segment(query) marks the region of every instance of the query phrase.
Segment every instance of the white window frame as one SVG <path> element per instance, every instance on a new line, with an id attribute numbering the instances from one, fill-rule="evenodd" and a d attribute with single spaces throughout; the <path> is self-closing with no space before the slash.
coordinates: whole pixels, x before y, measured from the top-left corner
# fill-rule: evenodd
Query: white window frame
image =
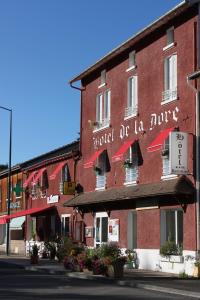
<path id="1" fill-rule="evenodd" d="M 15 191 L 15 198 L 18 199 L 22 198 L 23 192 L 21 189 L 20 194 L 18 197 Z M 21 182 L 20 186 L 22 190 L 22 178 L 17 178 L 16 186 L 20 180 Z"/>
<path id="2" fill-rule="evenodd" d="M 109 223 L 109 218 L 107 213 L 105 212 L 98 212 L 100 213 L 96 213 L 94 220 L 95 236 L 94 241 L 95 247 L 102 245 L 104 243 L 108 242 L 108 225 L 107 228 L 107 240 L 106 242 L 102 242 L 102 218 L 107 218 L 107 219 Z M 99 234 L 100 240 L 98 243 L 96 239 L 97 234 L 95 233 L 97 233 L 97 229 L 96 224 L 97 218 L 100 218 L 100 230 Z"/>
<path id="3" fill-rule="evenodd" d="M 165 104 L 178 99 L 177 92 L 177 54 L 175 53 L 169 56 L 164 59 L 164 90 L 162 94 L 162 100 L 161 104 Z"/>
<path id="4" fill-rule="evenodd" d="M 107 155 L 106 152 L 104 152 L 98 157 L 97 162 L 97 164 L 100 169 L 101 169 L 101 173 L 100 174 L 96 174 L 96 186 L 95 190 L 104 190 L 106 186 L 106 156 Z"/>
<path id="5" fill-rule="evenodd" d="M 138 77 L 139 76 L 135 75 L 128 78 L 127 87 L 127 106 L 125 109 L 125 114 L 124 118 L 125 120 L 133 117 L 137 116 L 138 112 Z"/>
<path id="6" fill-rule="evenodd" d="M 180 228 L 180 224 L 178 222 L 178 212 L 182 212 L 182 218 L 183 218 L 183 211 L 180 209 L 164 209 L 162 210 L 161 211 L 161 230 L 160 229 L 161 235 L 161 245 L 165 243 L 168 239 L 167 234 L 167 220 L 166 215 L 167 217 L 167 212 L 174 213 L 174 226 L 175 232 L 174 230 L 175 241 L 174 239 L 175 244 L 180 246 L 180 244 L 184 241 L 179 242 L 180 237 L 178 235 L 179 231 L 178 228 Z M 184 229 L 182 226 L 182 238 L 183 236 Z M 183 219 L 182 219 L 182 223 L 184 227 L 183 220 Z"/>
<path id="7" fill-rule="evenodd" d="M 99 84 L 98 88 L 104 87 L 106 84 L 106 70 L 105 69 L 101 71 L 100 82 L 100 86 Z"/>
<path id="8" fill-rule="evenodd" d="M 174 36 L 174 28 L 173 26 L 169 28 L 168 28 L 166 32 L 166 45 L 163 49 L 163 51 L 169 50 L 168 49 L 173 47 L 175 45 Z"/>
<path id="9" fill-rule="evenodd" d="M 134 50 L 133 52 L 132 50 L 129 54 L 128 64 L 128 68 L 127 68 L 126 72 L 128 72 L 135 69 L 136 67 L 136 51 Z"/>
<path id="10" fill-rule="evenodd" d="M 133 185 L 137 184 L 138 180 L 138 157 L 136 149 L 136 145 L 134 143 L 128 150 L 128 159 L 133 165 L 127 168 L 125 168 L 125 178 L 124 185 Z"/>
<path id="11" fill-rule="evenodd" d="M 171 150 L 170 152 L 171 146 L 170 148 L 171 142 L 171 134 L 169 134 L 169 135 L 165 140 L 163 144 L 163 148 L 162 151 L 168 150 L 168 155 L 162 156 L 162 174 L 161 179 L 163 180 L 167 180 L 175 178 L 177 178 L 177 175 L 170 172 L 171 168 Z M 168 171 L 165 169 L 168 168 Z"/>
<path id="12" fill-rule="evenodd" d="M 110 126 L 110 121 L 111 107 L 110 109 L 111 103 L 111 90 L 109 89 L 101 93 L 99 93 L 96 98 L 96 124 L 93 131 L 94 132 L 107 128 Z"/>

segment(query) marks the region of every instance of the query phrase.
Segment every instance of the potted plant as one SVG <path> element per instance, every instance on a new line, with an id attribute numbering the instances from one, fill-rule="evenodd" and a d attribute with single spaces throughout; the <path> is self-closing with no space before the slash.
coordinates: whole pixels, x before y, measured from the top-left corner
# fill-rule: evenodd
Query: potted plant
<path id="1" fill-rule="evenodd" d="M 34 243 L 30 252 L 30 258 L 31 264 L 37 264 L 39 259 L 38 253 L 39 249 L 37 245 L 35 244 Z"/>
<path id="2" fill-rule="evenodd" d="M 183 262 L 183 258 L 182 254 L 183 248 L 182 250 L 182 245 L 178 245 L 174 242 L 169 240 L 170 241 L 167 241 L 161 246 L 160 251 L 160 255 L 164 258 L 165 262 L 167 258 L 167 261 L 181 263 Z"/>
<path id="3" fill-rule="evenodd" d="M 200 278 L 200 258 L 199 257 L 195 260 L 193 272 L 193 277 L 195 277 Z"/>
<path id="4" fill-rule="evenodd" d="M 100 175 L 102 171 L 100 167 L 96 166 L 94 166 L 94 168 L 93 168 L 95 173 L 97 174 L 95 175 Z"/>
<path id="5" fill-rule="evenodd" d="M 49 250 L 49 253 L 50 259 L 54 260 L 56 255 L 56 243 L 52 241 L 48 241 L 47 243 L 46 241 L 44 245 L 47 250 L 48 252 Z"/>
<path id="6" fill-rule="evenodd" d="M 117 244 L 113 243 L 108 243 L 110 244 L 105 244 L 101 245 L 98 249 L 97 255 L 101 258 L 104 264 L 107 268 L 107 275 L 110 277 L 118 278 L 123 277 L 123 275 L 124 265 L 126 261 L 126 257 L 122 255 L 122 254 L 121 250 Z"/>
<path id="7" fill-rule="evenodd" d="M 125 266 L 127 269 L 131 269 L 136 266 L 136 251 L 135 251 L 132 249 L 126 249 L 125 251 L 126 257 L 127 255 L 127 260 Z"/>
<path id="8" fill-rule="evenodd" d="M 133 164 L 132 163 L 130 160 L 131 159 L 126 159 L 123 164 L 124 169 L 125 168 L 129 168 L 132 167 Z"/>

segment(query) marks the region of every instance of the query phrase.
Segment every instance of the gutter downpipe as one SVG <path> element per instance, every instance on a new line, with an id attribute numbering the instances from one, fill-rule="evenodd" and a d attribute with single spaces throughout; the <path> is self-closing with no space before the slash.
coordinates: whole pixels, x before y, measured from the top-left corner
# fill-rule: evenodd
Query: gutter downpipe
<path id="1" fill-rule="evenodd" d="M 197 71 L 192 74 L 188 76 L 187 77 L 187 82 L 190 87 L 196 92 L 195 108 L 196 117 L 195 122 L 196 144 L 196 156 L 195 154 L 196 162 L 196 180 L 195 184 L 196 190 L 196 239 L 197 255 L 199 255 L 200 249 L 200 155 L 199 157 L 200 149 L 200 115 L 199 111 L 200 107 L 200 92 L 198 86 L 198 82 L 194 87 L 191 83 L 191 80 L 195 80 L 199 78 L 200 78 L 200 71 Z M 199 70 L 200 68 L 200 14 L 200 0 L 187 0 L 190 5 L 198 4 L 198 16 L 197 35 L 193 37 L 196 39 L 197 37 L 197 49 L 194 49 L 194 53 L 196 53 L 197 59 L 197 70 Z"/>
<path id="2" fill-rule="evenodd" d="M 84 87 L 80 87 L 74 86 L 72 82 L 69 82 L 71 87 L 72 88 L 73 88 L 81 92 L 81 98 L 80 103 L 81 101 L 80 117 L 80 140 L 79 147 L 80 155 L 82 155 L 82 91 L 86 90 L 85 89 Z"/>

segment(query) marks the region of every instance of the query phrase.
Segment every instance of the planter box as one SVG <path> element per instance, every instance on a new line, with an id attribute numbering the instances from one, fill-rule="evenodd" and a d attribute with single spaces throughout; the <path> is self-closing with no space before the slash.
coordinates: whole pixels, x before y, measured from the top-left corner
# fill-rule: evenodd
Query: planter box
<path id="1" fill-rule="evenodd" d="M 165 262 L 178 263 L 183 263 L 184 261 L 184 257 L 180 255 L 172 255 L 165 257 L 161 256 L 161 262 Z"/>
<path id="2" fill-rule="evenodd" d="M 184 257 L 180 255 L 172 255 L 169 257 L 169 261 L 171 262 L 178 263 L 183 263 L 184 261 Z"/>

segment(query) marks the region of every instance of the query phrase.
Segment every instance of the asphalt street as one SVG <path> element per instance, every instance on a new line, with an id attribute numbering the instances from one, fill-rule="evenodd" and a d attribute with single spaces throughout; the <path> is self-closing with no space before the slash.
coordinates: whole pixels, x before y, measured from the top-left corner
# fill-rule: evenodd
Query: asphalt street
<path id="1" fill-rule="evenodd" d="M 122 300 L 135 299 L 183 299 L 193 299 L 189 297 L 178 296 L 151 291 L 147 291 L 142 289 L 129 287 L 123 287 L 110 283 L 104 283 L 93 281 L 67 277 L 64 275 L 53 275 L 35 271 L 37 272 L 26 271 L 20 268 L 4 263 L 0 263 L 0 299 L 4 300 L 19 299 L 24 300 L 31 299 L 73 299 L 104 300 L 113 299 L 117 300 L 124 299 Z"/>

